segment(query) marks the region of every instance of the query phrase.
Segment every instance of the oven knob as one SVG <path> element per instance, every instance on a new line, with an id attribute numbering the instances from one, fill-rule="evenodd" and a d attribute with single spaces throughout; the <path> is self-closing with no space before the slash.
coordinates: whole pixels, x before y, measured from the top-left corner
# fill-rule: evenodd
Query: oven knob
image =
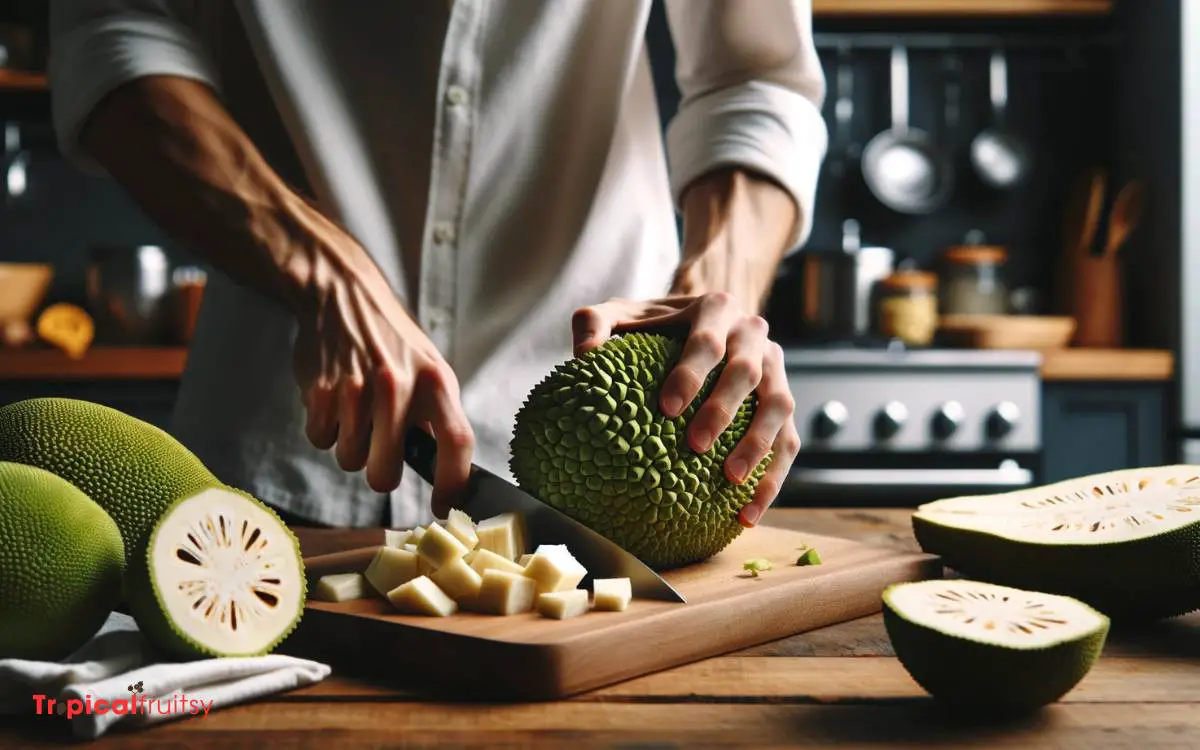
<path id="1" fill-rule="evenodd" d="M 881 439 L 888 439 L 898 433 L 905 423 L 908 417 L 908 410 L 901 402 L 891 401 L 876 415 L 875 426 L 876 436 Z"/>
<path id="2" fill-rule="evenodd" d="M 1016 428 L 1020 418 L 1020 409 L 1010 401 L 1005 401 L 997 405 L 988 417 L 987 428 L 989 435 L 993 438 L 1003 438 Z"/>
<path id="3" fill-rule="evenodd" d="M 941 405 L 933 419 L 933 430 L 936 437 L 941 440 L 945 440 L 951 437 L 960 425 L 964 417 L 964 409 L 960 402 L 954 401 L 948 401 Z"/>
<path id="4" fill-rule="evenodd" d="M 848 418 L 848 410 L 842 402 L 832 399 L 824 404 L 815 416 L 813 428 L 815 436 L 821 439 L 827 439 L 835 435 Z"/>

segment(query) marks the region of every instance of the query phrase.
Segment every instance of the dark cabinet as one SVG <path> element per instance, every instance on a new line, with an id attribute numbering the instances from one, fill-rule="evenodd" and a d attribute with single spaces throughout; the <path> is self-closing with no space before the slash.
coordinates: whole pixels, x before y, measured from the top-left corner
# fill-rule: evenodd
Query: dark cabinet
<path id="1" fill-rule="evenodd" d="M 1084 382 L 1048 382 L 1043 385 L 1043 481 L 1050 482 L 1119 469 L 1158 465 L 1167 462 L 1166 425 L 1166 383 Z"/>

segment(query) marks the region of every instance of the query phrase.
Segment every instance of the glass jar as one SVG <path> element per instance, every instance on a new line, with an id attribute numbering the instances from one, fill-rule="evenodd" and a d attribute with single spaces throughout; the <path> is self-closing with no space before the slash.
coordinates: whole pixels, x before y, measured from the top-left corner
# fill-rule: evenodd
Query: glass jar
<path id="1" fill-rule="evenodd" d="M 1007 260 L 1007 253 L 1003 247 L 986 245 L 961 245 L 947 248 L 943 255 L 944 266 L 940 285 L 941 311 L 947 315 L 1003 315 L 1009 313 L 1009 294 L 1003 275 L 1003 268 Z"/>
<path id="2" fill-rule="evenodd" d="M 938 280 L 935 274 L 918 270 L 899 270 L 881 280 L 879 288 L 879 317 L 880 333 L 887 338 L 896 338 L 910 346 L 927 346 L 932 342 L 938 326 Z"/>

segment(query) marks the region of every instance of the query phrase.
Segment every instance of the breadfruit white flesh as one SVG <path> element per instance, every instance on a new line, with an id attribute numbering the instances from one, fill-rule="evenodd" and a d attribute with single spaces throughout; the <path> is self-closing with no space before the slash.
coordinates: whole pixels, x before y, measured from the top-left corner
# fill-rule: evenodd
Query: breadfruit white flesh
<path id="1" fill-rule="evenodd" d="M 401 530 L 385 529 L 384 534 L 384 542 L 385 546 L 396 548 L 402 548 L 407 544 L 412 532 L 409 530 Z"/>
<path id="2" fill-rule="evenodd" d="M 476 525 L 476 530 L 479 540 L 479 547 L 493 552 L 511 561 L 515 561 L 526 553 L 528 533 L 524 518 L 520 513 L 510 512 L 497 515 L 483 520 Z"/>
<path id="3" fill-rule="evenodd" d="M 486 570 L 493 569 L 501 570 L 519 575 L 524 574 L 524 568 L 515 562 L 488 549 L 480 548 L 475 551 L 469 562 L 472 568 L 482 575 Z"/>
<path id="4" fill-rule="evenodd" d="M 386 546 L 381 546 L 363 573 L 364 578 L 374 590 L 382 596 L 386 596 L 388 592 L 419 575 L 417 556 L 409 551 Z"/>
<path id="5" fill-rule="evenodd" d="M 314 586 L 311 598 L 315 600 L 329 602 L 340 602 L 366 598 L 369 588 L 362 573 L 341 573 L 322 576 Z"/>
<path id="6" fill-rule="evenodd" d="M 552 619 L 567 619 L 579 616 L 587 612 L 589 608 L 589 597 L 586 589 L 572 589 L 570 590 L 540 594 L 537 599 L 536 608 L 541 616 Z"/>
<path id="7" fill-rule="evenodd" d="M 479 595 L 471 606 L 481 613 L 509 616 L 528 612 L 533 607 L 536 595 L 536 586 L 533 580 L 524 576 L 489 568 L 482 576 L 482 582 Z"/>
<path id="8" fill-rule="evenodd" d="M 632 598 L 632 590 L 630 578 L 610 578 L 608 579 L 594 579 L 593 584 L 593 608 L 602 611 L 624 611 L 628 606 Z"/>
<path id="9" fill-rule="evenodd" d="M 525 553 L 518 558 L 517 563 L 519 565 L 523 568 L 527 566 L 529 561 L 533 558 L 533 553 Z"/>
<path id="10" fill-rule="evenodd" d="M 411 529 L 409 539 L 408 537 L 407 543 L 417 545 L 427 530 L 425 526 L 418 526 Z"/>
<path id="11" fill-rule="evenodd" d="M 387 599 L 397 611 L 406 614 L 440 617 L 447 617 L 456 613 L 458 609 L 457 603 L 426 576 L 420 576 L 400 585 L 387 593 Z"/>
<path id="12" fill-rule="evenodd" d="M 1115 620 L 1150 620 L 1182 614 L 1200 608 L 1200 556 L 1195 553 L 1200 540 L 1200 466 L 1183 465 L 1107 472 L 1030 489 L 992 495 L 950 498 L 920 506 L 913 516 L 914 535 L 924 551 L 941 556 L 945 565 L 970 578 L 1079 598 Z"/>
<path id="13" fill-rule="evenodd" d="M 450 560 L 428 576 L 440 589 L 457 602 L 462 603 L 467 600 L 471 600 L 478 596 L 482 583 L 482 578 L 480 574 L 466 563 L 462 558 Z"/>
<path id="14" fill-rule="evenodd" d="M 1063 697 L 1085 677 L 1101 654 L 1111 624 L 1108 617 L 1074 598 L 961 579 L 937 579 L 889 586 L 882 594 L 884 622 L 898 660 L 922 688 L 940 701 L 968 713 L 1019 714 L 1034 711 Z"/>
<path id="15" fill-rule="evenodd" d="M 146 638 L 163 650 L 187 656 L 249 656 L 269 653 L 292 632 L 300 620 L 308 590 L 298 541 L 276 514 L 262 503 L 238 490 L 213 488 L 174 502 L 163 514 L 149 538 L 144 557 L 133 559 L 128 589 L 130 610 Z"/>
<path id="16" fill-rule="evenodd" d="M 453 536 L 459 540 L 468 551 L 472 550 L 480 543 L 475 528 L 475 524 L 468 514 L 458 509 L 451 509 L 445 522 L 444 526 Z"/>
<path id="17" fill-rule="evenodd" d="M 417 544 L 418 555 L 434 569 L 457 558 L 465 556 L 469 550 L 462 542 L 449 531 L 438 523 L 429 524 Z"/>
<path id="18" fill-rule="evenodd" d="M 576 588 L 587 574 L 587 570 L 570 553 L 565 545 L 553 545 L 543 544 L 538 547 L 524 569 L 524 575 L 535 581 L 537 594 L 556 592 Z"/>

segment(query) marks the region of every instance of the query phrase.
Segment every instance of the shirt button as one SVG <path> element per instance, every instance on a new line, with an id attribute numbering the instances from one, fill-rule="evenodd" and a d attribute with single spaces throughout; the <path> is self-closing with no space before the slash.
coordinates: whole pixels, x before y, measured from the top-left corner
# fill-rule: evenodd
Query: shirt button
<path id="1" fill-rule="evenodd" d="M 452 85 L 447 88 L 446 95 L 447 101 L 452 105 L 464 105 L 468 100 L 469 96 L 467 90 L 463 87 L 459 85 Z"/>
<path id="2" fill-rule="evenodd" d="M 454 228 L 450 223 L 442 222 L 435 225 L 433 232 L 433 239 L 439 245 L 452 243 L 455 238 L 455 232 Z"/>

